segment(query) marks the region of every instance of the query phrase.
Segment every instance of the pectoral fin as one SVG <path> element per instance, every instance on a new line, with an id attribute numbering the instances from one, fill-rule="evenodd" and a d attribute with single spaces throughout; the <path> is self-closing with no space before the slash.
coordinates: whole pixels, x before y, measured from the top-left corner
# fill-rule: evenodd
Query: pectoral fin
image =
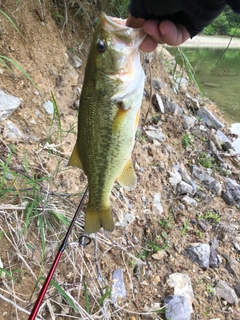
<path id="1" fill-rule="evenodd" d="M 83 170 L 82 164 L 80 158 L 79 159 L 79 154 L 77 146 L 77 144 L 75 144 L 75 146 L 71 155 L 69 161 L 67 165 L 70 166 L 75 166 Z"/>
<path id="2" fill-rule="evenodd" d="M 125 105 L 123 101 L 118 101 L 117 104 L 118 109 L 116 114 L 113 120 L 113 134 L 114 134 L 118 133 L 128 112 L 129 108 Z"/>
<path id="3" fill-rule="evenodd" d="M 133 164 L 131 159 L 129 159 L 126 164 L 120 175 L 117 179 L 117 180 L 121 186 L 125 188 L 127 190 L 133 190 L 137 183 L 137 178 L 134 169 Z"/>

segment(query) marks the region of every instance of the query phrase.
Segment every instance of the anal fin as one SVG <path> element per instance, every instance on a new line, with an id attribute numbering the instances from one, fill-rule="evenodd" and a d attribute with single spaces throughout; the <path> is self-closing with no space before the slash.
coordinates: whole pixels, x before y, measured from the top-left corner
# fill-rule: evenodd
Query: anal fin
<path id="1" fill-rule="evenodd" d="M 80 159 L 78 150 L 77 145 L 76 143 L 73 150 L 73 151 L 71 155 L 68 163 L 67 166 L 75 166 L 83 170 L 82 163 Z"/>
<path id="2" fill-rule="evenodd" d="M 126 164 L 120 175 L 117 179 L 117 180 L 120 184 L 123 187 L 127 190 L 133 190 L 137 183 L 137 178 L 134 169 L 133 164 L 131 159 L 129 159 Z"/>

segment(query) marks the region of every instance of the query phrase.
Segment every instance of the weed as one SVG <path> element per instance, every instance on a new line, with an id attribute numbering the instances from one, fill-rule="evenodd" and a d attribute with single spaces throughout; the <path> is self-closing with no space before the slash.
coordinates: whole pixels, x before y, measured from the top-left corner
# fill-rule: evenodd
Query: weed
<path id="1" fill-rule="evenodd" d="M 109 13 L 118 17 L 125 18 L 129 17 L 128 16 L 128 6 L 130 2 L 129 0 L 112 0 L 110 1 L 104 0 L 104 2 L 106 6 L 108 9 Z"/>
<path id="2" fill-rule="evenodd" d="M 195 233 L 197 234 L 195 235 L 199 237 L 202 238 L 203 234 L 202 232 L 201 232 L 197 229 Z"/>
<path id="3" fill-rule="evenodd" d="M 73 301 L 69 296 L 64 289 L 53 280 L 51 280 L 50 283 L 62 296 L 67 302 L 75 311 L 76 312 L 78 312 L 78 310 L 75 305 Z M 44 280 L 45 282 L 46 278 L 42 276 L 39 276 L 35 284 L 34 289 L 35 290 L 39 282 L 39 281 Z"/>
<path id="4" fill-rule="evenodd" d="M 158 234 L 155 241 L 147 241 L 147 248 L 155 253 L 160 252 L 158 251 L 164 250 L 168 251 L 170 247 L 168 236 L 165 230 L 163 230 L 160 237 Z"/>
<path id="5" fill-rule="evenodd" d="M 105 299 L 111 296 L 111 289 L 107 286 L 102 289 L 105 290 L 105 293 L 103 294 L 101 298 L 98 302 L 99 306 L 102 306 L 104 302 Z"/>
<path id="6" fill-rule="evenodd" d="M 58 12 L 57 11 L 54 15 L 55 19 L 62 21 L 61 20 L 65 17 L 63 15 Z"/>
<path id="7" fill-rule="evenodd" d="M 28 74 L 18 63 L 11 59 L 5 56 L 0 55 L 0 63 L 4 66 L 10 71 L 14 74 L 15 73 L 11 70 L 6 62 L 6 61 L 9 62 L 19 70 L 30 82 L 39 92 L 41 92 L 40 90 Z"/>
<path id="8" fill-rule="evenodd" d="M 3 274 L 7 275 L 8 278 L 14 281 L 16 280 L 14 278 L 9 271 L 3 268 L 0 268 L 0 278 L 4 279 L 2 278 L 4 277 Z"/>
<path id="9" fill-rule="evenodd" d="M 141 253 L 136 255 L 137 258 L 142 260 L 145 261 L 149 254 L 149 251 L 147 250 L 143 250 Z"/>
<path id="10" fill-rule="evenodd" d="M 147 139 L 143 134 L 142 136 L 141 134 L 140 139 L 142 142 L 146 142 L 147 140 Z"/>
<path id="11" fill-rule="evenodd" d="M 152 161 L 148 164 L 150 164 L 150 166 L 154 167 L 158 167 L 158 162 L 154 161 Z"/>
<path id="12" fill-rule="evenodd" d="M 147 247 L 152 251 L 155 253 L 156 253 L 162 250 L 162 248 L 160 244 L 156 242 L 148 241 L 147 242 Z"/>
<path id="13" fill-rule="evenodd" d="M 203 152 L 201 152 L 200 155 L 199 161 L 202 166 L 206 168 L 210 168 L 212 167 L 214 163 L 214 159 L 210 157 L 210 156 Z"/>
<path id="14" fill-rule="evenodd" d="M 206 289 L 208 293 L 213 294 L 214 293 L 214 289 L 210 284 L 206 284 Z"/>
<path id="15" fill-rule="evenodd" d="M 86 285 L 84 281 L 84 294 L 85 298 L 86 310 L 89 315 L 90 313 L 89 297 L 88 290 Z"/>
<path id="16" fill-rule="evenodd" d="M 209 317 L 211 312 L 213 309 L 209 307 L 210 308 L 206 308 L 204 312 L 204 315 L 207 317 Z"/>
<path id="17" fill-rule="evenodd" d="M 231 170 L 228 170 L 221 167 L 216 167 L 216 169 L 219 173 L 220 174 L 224 176 L 228 176 L 232 173 Z"/>
<path id="18" fill-rule="evenodd" d="M 174 226 L 173 222 L 173 218 L 171 217 L 167 217 L 169 218 L 163 218 L 163 219 L 159 221 L 159 223 L 164 230 L 172 229 Z"/>
<path id="19" fill-rule="evenodd" d="M 202 117 L 197 115 L 196 118 L 197 121 L 201 122 L 202 121 Z"/>
<path id="20" fill-rule="evenodd" d="M 192 144 L 194 140 L 194 137 L 193 136 L 189 134 L 185 134 L 182 139 L 182 144 L 184 148 L 186 148 L 190 145 L 188 144 Z"/>
<path id="21" fill-rule="evenodd" d="M 189 219 L 187 218 L 186 217 L 183 223 L 183 227 L 181 232 L 181 236 L 185 236 L 186 233 L 189 227 L 188 225 L 189 223 Z"/>
<path id="22" fill-rule="evenodd" d="M 9 15 L 7 15 L 4 11 L 0 10 L 0 13 L 9 20 L 9 21 L 15 29 L 20 35 L 24 40 L 26 40 L 15 24 L 11 18 L 10 19 Z"/>
<path id="23" fill-rule="evenodd" d="M 130 268 L 131 267 L 134 267 L 136 265 L 136 261 L 132 259 L 131 259 L 129 263 Z"/>
<path id="24" fill-rule="evenodd" d="M 165 64 L 165 67 L 167 71 L 167 73 L 171 73 L 172 71 L 172 65 L 171 61 L 167 61 L 163 64 Z"/>
<path id="25" fill-rule="evenodd" d="M 206 168 L 211 168 L 212 166 L 212 159 L 210 158 L 200 158 L 199 161 L 202 166 Z"/>
<path id="26" fill-rule="evenodd" d="M 208 210 L 210 211 L 206 211 L 206 212 L 199 215 L 199 219 L 203 218 L 203 219 L 207 220 L 212 223 L 216 224 L 220 222 L 221 219 L 220 218 L 219 213 L 215 212 Z"/>
<path id="27" fill-rule="evenodd" d="M 185 71 L 186 71 L 189 79 L 197 89 L 201 92 L 201 89 L 200 84 L 198 80 L 195 75 L 195 73 L 188 58 L 181 48 L 179 46 L 177 47 L 178 51 L 178 55 L 176 56 L 176 60 L 180 61 L 180 66 L 182 71 L 181 74 L 181 79 L 183 78 L 184 72 Z M 173 76 L 175 79 L 176 77 L 177 61 L 174 68 Z M 181 82 L 181 80 L 179 84 L 180 86 Z"/>
<path id="28" fill-rule="evenodd" d="M 62 129 L 60 116 L 59 109 L 54 96 L 53 92 L 51 92 L 53 106 L 54 108 L 54 112 L 51 124 L 51 126 L 52 128 L 55 118 L 57 118 L 57 127 L 58 125 L 57 139 L 58 141 L 58 137 L 60 139 L 60 143 L 62 143 Z"/>

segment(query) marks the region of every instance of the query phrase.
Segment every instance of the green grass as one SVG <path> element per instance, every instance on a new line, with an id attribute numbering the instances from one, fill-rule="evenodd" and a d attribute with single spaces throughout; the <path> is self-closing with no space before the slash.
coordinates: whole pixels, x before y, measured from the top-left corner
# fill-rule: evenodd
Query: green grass
<path id="1" fill-rule="evenodd" d="M 180 60 L 179 64 L 181 68 L 180 79 L 184 78 L 184 72 L 186 72 L 190 82 L 201 92 L 202 92 L 200 84 L 191 65 L 187 56 L 184 52 L 181 47 L 178 46 L 177 49 L 178 49 L 178 53 L 176 56 L 176 60 Z M 177 68 L 178 64 L 176 61 L 173 71 L 173 78 L 175 79 L 179 77 L 179 72 L 177 72 Z M 181 81 L 180 81 L 179 86 L 180 88 L 181 82 Z"/>
<path id="2" fill-rule="evenodd" d="M 216 224 L 220 222 L 221 221 L 220 214 L 218 212 L 210 211 L 212 210 L 208 210 L 205 212 L 200 214 L 198 218 L 199 219 L 203 218 L 203 219 L 207 220 L 211 223 Z"/>
<path id="3" fill-rule="evenodd" d="M 200 152 L 200 156 L 199 161 L 202 166 L 206 168 L 212 168 L 213 164 L 214 166 L 215 161 L 214 159 L 209 156 L 209 155 L 204 152 Z"/>
<path id="4" fill-rule="evenodd" d="M 9 66 L 8 63 L 17 68 L 38 91 L 41 92 L 40 90 L 32 79 L 22 66 L 12 59 L 6 56 L 0 55 L 0 64 L 1 64 L 5 67 L 12 73 L 15 74 Z M 7 15 L 4 11 L 0 10 L 0 14 L 2 14 L 11 24 L 14 28 L 20 35 L 24 40 L 26 40 L 13 21 L 8 14 Z"/>
<path id="5" fill-rule="evenodd" d="M 181 232 L 181 236 L 185 236 L 187 232 L 187 231 L 189 228 L 189 219 L 187 218 L 186 217 L 183 223 L 182 231 Z"/>
<path id="6" fill-rule="evenodd" d="M 41 93 L 40 89 L 38 87 L 29 75 L 24 69 L 23 67 L 19 65 L 16 61 L 5 56 L 0 55 L 0 63 L 10 71 L 14 74 L 14 73 L 10 67 L 8 66 L 7 62 L 8 62 L 17 68 L 27 79 L 37 90 Z"/>
<path id="7" fill-rule="evenodd" d="M 75 305 L 73 300 L 71 298 L 61 286 L 53 280 L 51 280 L 50 283 L 62 296 L 71 307 L 78 313 L 78 310 Z M 42 276 L 39 276 L 35 284 L 34 289 L 35 290 L 37 288 L 38 284 L 41 280 L 46 280 L 46 278 Z"/>
<path id="8" fill-rule="evenodd" d="M 20 35 L 24 40 L 26 40 L 25 38 L 19 30 L 16 25 L 10 17 L 9 15 L 4 12 L 5 11 L 0 10 L 0 14 L 2 14 L 6 19 L 7 17 L 7 20 L 11 23 L 14 28 Z"/>
<path id="9" fill-rule="evenodd" d="M 168 218 L 164 218 L 159 221 L 159 223 L 164 230 L 168 230 L 173 228 L 174 226 L 173 220 L 174 221 L 172 217 L 166 217 Z"/>
<path id="10" fill-rule="evenodd" d="M 194 139 L 194 137 L 190 134 L 185 134 L 182 139 L 182 144 L 184 148 L 186 148 L 193 143 Z"/>
<path id="11" fill-rule="evenodd" d="M 110 6 L 110 11 L 109 13 L 117 17 L 122 18 L 127 18 L 129 13 L 128 8 L 130 1 L 131 0 L 115 0 L 107 1 L 105 0 L 106 4 Z"/>

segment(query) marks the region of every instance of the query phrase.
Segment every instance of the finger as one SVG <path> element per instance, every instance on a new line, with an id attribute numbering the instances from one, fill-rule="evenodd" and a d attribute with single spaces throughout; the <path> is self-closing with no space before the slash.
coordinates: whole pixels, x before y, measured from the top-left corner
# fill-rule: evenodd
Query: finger
<path id="1" fill-rule="evenodd" d="M 161 36 L 161 38 L 166 44 L 174 46 L 177 46 L 181 44 L 191 37 L 187 29 L 182 25 L 177 25 L 170 21 L 166 20 L 165 20 L 161 22 L 159 26 L 159 32 Z"/>
<path id="2" fill-rule="evenodd" d="M 145 19 L 139 18 L 135 18 L 132 16 L 130 14 L 126 22 L 126 26 L 134 28 L 141 28 L 143 26 Z"/>
<path id="3" fill-rule="evenodd" d="M 143 24 L 143 28 L 146 34 L 147 33 L 155 42 L 160 43 L 164 43 L 161 38 L 162 35 L 161 34 L 159 27 L 159 21 L 155 20 L 146 20 Z"/>
<path id="4" fill-rule="evenodd" d="M 142 51 L 147 53 L 151 52 L 155 50 L 158 44 L 158 43 L 151 38 L 152 37 L 147 36 L 143 42 L 140 46 L 140 50 L 142 50 Z"/>

